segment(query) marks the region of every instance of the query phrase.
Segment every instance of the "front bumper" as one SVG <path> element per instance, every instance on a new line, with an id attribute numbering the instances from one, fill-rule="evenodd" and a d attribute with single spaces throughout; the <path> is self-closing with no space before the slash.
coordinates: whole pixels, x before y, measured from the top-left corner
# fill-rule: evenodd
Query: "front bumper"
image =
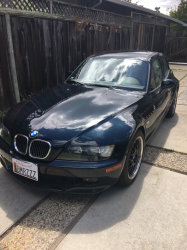
<path id="1" fill-rule="evenodd" d="M 2 164 L 6 169 L 9 172 L 17 179 L 28 186 L 32 187 L 51 191 L 73 193 L 94 193 L 101 192 L 107 189 L 116 183 L 122 171 L 122 167 L 108 173 L 106 170 L 122 163 L 123 166 L 123 162 L 120 162 L 116 159 L 109 159 L 105 161 L 97 162 L 79 162 L 63 161 L 55 160 L 49 163 L 43 163 L 31 160 L 26 160 L 38 165 L 38 169 L 39 181 L 34 181 L 29 179 L 13 173 L 12 158 L 25 161 L 21 156 L 14 152 L 10 150 L 10 146 L 0 137 L 0 160 Z"/>

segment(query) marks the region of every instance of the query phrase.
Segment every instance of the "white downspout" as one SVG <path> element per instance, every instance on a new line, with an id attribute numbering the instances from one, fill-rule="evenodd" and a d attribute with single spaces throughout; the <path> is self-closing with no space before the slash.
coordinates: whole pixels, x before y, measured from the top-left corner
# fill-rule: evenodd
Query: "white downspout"
<path id="1" fill-rule="evenodd" d="M 99 1 L 100 2 L 91 8 L 95 8 L 101 5 L 103 0 L 99 0 Z"/>

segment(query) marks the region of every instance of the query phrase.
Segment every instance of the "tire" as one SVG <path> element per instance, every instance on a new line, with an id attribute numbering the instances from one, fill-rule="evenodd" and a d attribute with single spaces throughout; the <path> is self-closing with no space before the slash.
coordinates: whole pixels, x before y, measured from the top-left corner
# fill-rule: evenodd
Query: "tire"
<path id="1" fill-rule="evenodd" d="M 144 136 L 142 132 L 143 131 L 138 130 L 135 135 L 130 144 L 126 159 L 125 163 L 124 164 L 123 170 L 120 177 L 119 176 L 118 184 L 120 184 L 122 186 L 128 186 L 132 184 L 135 180 L 138 174 L 141 164 L 143 154 L 144 144 Z M 137 150 L 138 146 L 139 148 L 139 153 Z M 136 151 L 135 149 L 136 147 Z"/>
<path id="2" fill-rule="evenodd" d="M 170 118 L 174 116 L 176 110 L 177 100 L 177 94 L 178 96 L 177 90 L 174 95 L 172 103 L 168 112 L 166 116 Z"/>

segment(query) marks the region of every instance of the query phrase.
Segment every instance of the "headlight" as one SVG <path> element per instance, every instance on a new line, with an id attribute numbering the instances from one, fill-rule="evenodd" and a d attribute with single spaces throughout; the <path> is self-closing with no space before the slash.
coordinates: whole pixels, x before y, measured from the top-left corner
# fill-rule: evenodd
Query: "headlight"
<path id="1" fill-rule="evenodd" d="M 110 145 L 112 146 L 94 147 L 82 147 L 78 146 L 74 147 L 70 147 L 63 151 L 58 158 L 58 160 L 62 160 L 81 161 L 100 161 L 105 160 L 111 156 L 114 149 L 114 145 Z"/>
<path id="2" fill-rule="evenodd" d="M 0 135 L 4 140 L 5 141 L 9 144 L 11 144 L 10 133 L 8 129 L 2 124 L 0 128 Z"/>

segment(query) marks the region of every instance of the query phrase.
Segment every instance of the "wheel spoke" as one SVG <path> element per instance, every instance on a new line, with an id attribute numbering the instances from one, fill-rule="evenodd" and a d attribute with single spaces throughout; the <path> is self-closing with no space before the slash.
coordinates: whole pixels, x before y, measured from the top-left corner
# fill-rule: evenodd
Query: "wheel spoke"
<path id="1" fill-rule="evenodd" d="M 132 168 L 133 166 L 133 162 L 129 164 L 128 168 Z"/>
<path id="2" fill-rule="evenodd" d="M 142 155 L 143 149 L 143 141 L 142 137 L 139 137 L 134 143 L 134 144 L 131 151 L 129 159 L 128 170 L 129 178 L 132 179 L 136 176 L 140 166 L 141 162 Z"/>

